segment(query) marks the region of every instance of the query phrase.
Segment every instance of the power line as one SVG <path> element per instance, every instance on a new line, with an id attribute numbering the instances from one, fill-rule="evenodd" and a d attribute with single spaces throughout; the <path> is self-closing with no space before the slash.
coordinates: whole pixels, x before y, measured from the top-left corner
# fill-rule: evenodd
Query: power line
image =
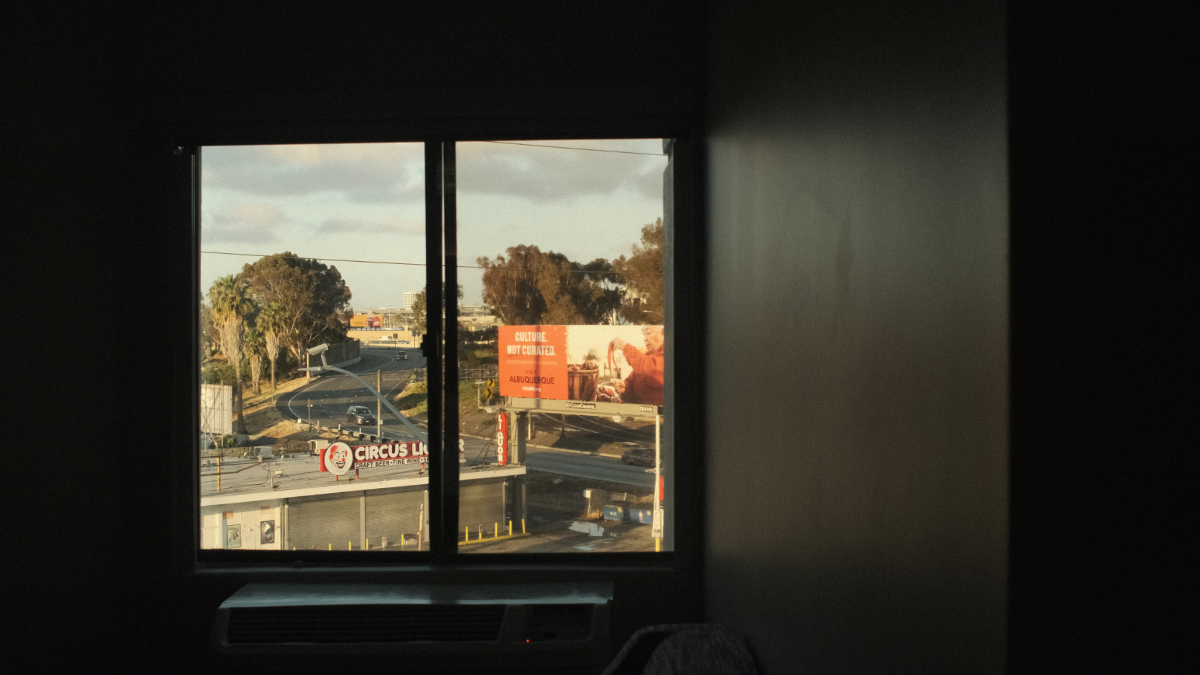
<path id="1" fill-rule="evenodd" d="M 344 262 L 409 266 L 417 266 L 424 267 L 426 263 L 417 263 L 390 261 L 357 260 L 353 259 L 338 259 L 318 257 L 312 257 L 307 259 L 332 262 Z M 202 250 L 201 253 L 208 254 L 250 257 L 269 257 L 265 254 L 225 252 L 221 251 L 208 251 Z M 298 258 L 307 258 L 305 256 L 295 256 Z M 471 266 L 458 266 L 461 267 L 473 267 Z"/>
<path id="2" fill-rule="evenodd" d="M 505 273 L 512 272 L 535 272 L 541 270 L 547 270 L 577 274 L 591 274 L 595 275 L 606 274 L 621 274 L 615 271 L 598 270 L 594 271 L 580 270 L 565 270 L 549 267 L 526 267 L 511 269 L 506 267 L 494 266 L 485 267 L 480 265 L 456 265 L 457 269 L 499 270 Z M 426 267 L 426 263 L 399 262 L 395 261 L 380 261 L 349 259 L 319 258 L 306 258 L 302 256 L 296 257 L 326 262 L 342 262 Z M 226 252 L 220 251 L 210 251 L 202 250 L 201 254 L 206 254 L 261 258 L 268 257 L 267 254 Z M 447 266 L 443 263 L 442 268 Z"/>
<path id="3" fill-rule="evenodd" d="M 666 153 L 649 153 L 629 151 L 622 151 L 601 149 L 550 145 L 505 141 L 479 141 L 489 143 L 519 145 L 532 147 L 587 151 L 612 153 L 617 154 L 628 154 L 660 157 L 667 156 Z"/>

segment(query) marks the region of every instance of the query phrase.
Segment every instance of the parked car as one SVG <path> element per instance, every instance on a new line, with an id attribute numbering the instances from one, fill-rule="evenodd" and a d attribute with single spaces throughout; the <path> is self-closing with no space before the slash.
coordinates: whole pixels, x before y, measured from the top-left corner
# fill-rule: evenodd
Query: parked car
<path id="1" fill-rule="evenodd" d="M 653 467 L 655 462 L 655 454 L 653 450 L 648 448 L 633 448 L 624 452 L 622 456 L 621 461 L 628 464 Z"/>
<path id="2" fill-rule="evenodd" d="M 376 424 L 376 418 L 369 408 L 362 406 L 351 406 L 347 412 L 347 421 L 354 424 L 367 425 Z"/>

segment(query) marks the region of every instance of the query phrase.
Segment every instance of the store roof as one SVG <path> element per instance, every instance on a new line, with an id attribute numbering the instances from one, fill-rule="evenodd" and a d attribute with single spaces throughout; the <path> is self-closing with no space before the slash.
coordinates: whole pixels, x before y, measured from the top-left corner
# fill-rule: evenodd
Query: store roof
<path id="1" fill-rule="evenodd" d="M 200 506 L 206 506 L 367 490 L 383 489 L 428 484 L 428 472 L 422 472 L 419 464 L 360 469 L 357 480 L 351 473 L 336 479 L 333 474 L 320 471 L 317 456 L 307 454 L 287 455 L 261 461 L 257 458 L 228 458 L 220 460 L 220 488 L 218 492 L 218 471 L 215 457 L 200 459 Z M 525 474 L 526 466 L 503 466 L 487 463 L 460 464 L 460 481 Z"/>

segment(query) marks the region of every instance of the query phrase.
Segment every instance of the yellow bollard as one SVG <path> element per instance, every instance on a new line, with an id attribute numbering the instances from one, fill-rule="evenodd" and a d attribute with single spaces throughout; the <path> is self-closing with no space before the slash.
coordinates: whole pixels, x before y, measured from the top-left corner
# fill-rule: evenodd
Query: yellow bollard
<path id="1" fill-rule="evenodd" d="M 467 526 L 463 529 L 465 529 L 465 541 L 469 541 L 469 526 Z"/>
<path id="2" fill-rule="evenodd" d="M 512 522 L 511 518 L 508 522 L 508 534 L 511 538 L 512 534 Z"/>
<path id="3" fill-rule="evenodd" d="M 348 551 L 352 550 L 352 541 L 348 541 Z"/>
<path id="4" fill-rule="evenodd" d="M 332 545 L 330 542 L 329 546 L 329 550 L 332 551 Z"/>
<path id="5" fill-rule="evenodd" d="M 526 519 L 522 518 L 522 533 L 524 534 L 526 533 L 526 529 L 525 520 Z"/>
<path id="6" fill-rule="evenodd" d="M 661 546 L 662 540 L 661 538 L 657 538 L 655 539 L 656 545 L 656 552 L 661 552 Z"/>
<path id="7" fill-rule="evenodd" d="M 498 538 L 498 522 L 494 524 L 494 538 Z"/>
<path id="8" fill-rule="evenodd" d="M 369 550 L 369 539 L 366 539 L 365 541 L 366 543 L 365 550 Z"/>

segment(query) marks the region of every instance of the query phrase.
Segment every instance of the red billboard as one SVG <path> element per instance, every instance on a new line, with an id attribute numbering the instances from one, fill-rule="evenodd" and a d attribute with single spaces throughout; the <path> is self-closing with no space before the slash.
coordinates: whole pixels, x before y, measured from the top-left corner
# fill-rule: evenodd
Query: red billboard
<path id="1" fill-rule="evenodd" d="M 503 326 L 499 328 L 499 358 L 500 394 L 507 397 L 581 401 L 600 401 L 663 406 L 664 370 L 665 359 L 663 326 L 654 325 L 642 326 Z"/>

